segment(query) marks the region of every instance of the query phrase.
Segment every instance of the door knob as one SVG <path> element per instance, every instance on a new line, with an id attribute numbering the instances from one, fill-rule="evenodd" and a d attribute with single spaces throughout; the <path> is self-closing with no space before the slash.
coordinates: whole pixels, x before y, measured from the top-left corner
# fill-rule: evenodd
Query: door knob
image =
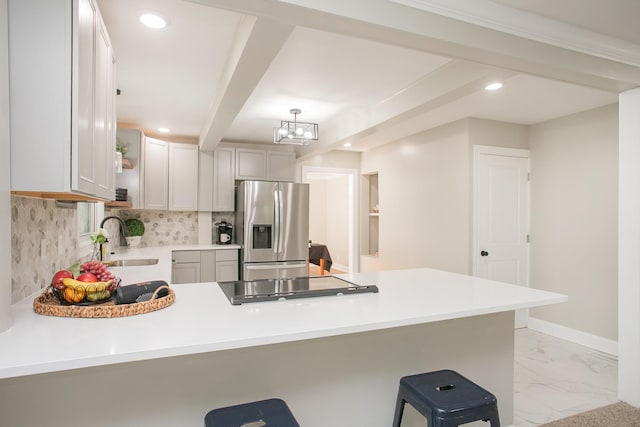
<path id="1" fill-rule="evenodd" d="M 489 253 L 486 251 L 482 250 L 480 254 L 482 255 L 480 256 L 488 256 Z"/>

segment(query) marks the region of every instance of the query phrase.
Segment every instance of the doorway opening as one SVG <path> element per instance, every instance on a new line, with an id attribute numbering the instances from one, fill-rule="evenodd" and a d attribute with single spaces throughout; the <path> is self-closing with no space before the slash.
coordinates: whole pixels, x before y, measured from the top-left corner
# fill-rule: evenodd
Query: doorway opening
<path id="1" fill-rule="evenodd" d="M 310 203 L 309 216 L 309 237 L 312 242 L 327 245 L 333 263 L 332 270 L 353 273 L 359 271 L 358 224 L 357 204 L 358 198 L 358 171 L 354 169 L 332 168 L 313 166 L 302 166 L 302 182 L 310 185 L 309 199 Z"/>

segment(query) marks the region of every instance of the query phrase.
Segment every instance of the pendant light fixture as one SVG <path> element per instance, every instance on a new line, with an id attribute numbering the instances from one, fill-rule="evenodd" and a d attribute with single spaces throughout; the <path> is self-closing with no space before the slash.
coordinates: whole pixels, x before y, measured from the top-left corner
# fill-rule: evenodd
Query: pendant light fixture
<path id="1" fill-rule="evenodd" d="M 308 145 L 311 140 L 319 140 L 318 123 L 298 122 L 296 116 L 302 112 L 300 109 L 291 109 L 290 113 L 294 115 L 294 121 L 289 121 L 283 120 L 279 127 L 274 128 L 273 138 L 273 142 L 277 144 Z"/>

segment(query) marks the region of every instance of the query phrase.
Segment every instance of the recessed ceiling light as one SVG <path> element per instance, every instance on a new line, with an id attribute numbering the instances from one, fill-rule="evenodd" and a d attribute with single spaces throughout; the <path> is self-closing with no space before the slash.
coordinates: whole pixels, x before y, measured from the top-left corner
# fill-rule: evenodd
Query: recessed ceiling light
<path id="1" fill-rule="evenodd" d="M 344 143 L 343 146 L 346 147 L 350 147 L 353 145 L 350 143 Z"/>
<path id="2" fill-rule="evenodd" d="M 494 82 L 496 83 L 492 83 L 486 86 L 485 85 L 485 90 L 492 91 L 497 90 L 503 87 L 503 84 L 499 82 Z"/>
<path id="3" fill-rule="evenodd" d="M 160 127 L 159 129 L 158 127 L 158 131 L 162 133 L 168 133 L 170 132 L 170 128 L 164 127 Z"/>
<path id="4" fill-rule="evenodd" d="M 139 18 L 140 22 L 146 26 L 150 28 L 157 29 L 163 29 L 166 25 L 166 20 L 159 15 L 155 13 L 146 12 L 141 14 Z"/>

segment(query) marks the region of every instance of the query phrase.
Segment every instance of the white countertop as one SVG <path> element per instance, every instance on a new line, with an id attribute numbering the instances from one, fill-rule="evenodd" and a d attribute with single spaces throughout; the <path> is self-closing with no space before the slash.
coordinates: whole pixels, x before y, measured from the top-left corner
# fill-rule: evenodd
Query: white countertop
<path id="1" fill-rule="evenodd" d="M 247 347 L 323 337 L 459 318 L 564 302 L 568 300 L 567 296 L 430 269 L 412 269 L 339 275 L 358 284 L 376 284 L 380 293 L 324 297 L 255 303 L 232 306 L 216 283 L 173 285 L 177 298 L 173 305 L 158 311 L 137 316 L 109 319 L 76 319 L 41 316 L 32 311 L 32 297 L 13 306 L 14 325 L 0 336 L 0 378 L 5 378 L 93 366 Z M 159 257 L 160 263 L 156 266 L 122 268 L 116 274 L 124 278 L 123 283 L 170 278 L 170 248 L 148 248 L 144 249 L 130 249 L 113 258 Z M 178 247 L 185 250 L 219 248 L 208 246 Z M 239 249 L 226 244 L 222 249 Z"/>

